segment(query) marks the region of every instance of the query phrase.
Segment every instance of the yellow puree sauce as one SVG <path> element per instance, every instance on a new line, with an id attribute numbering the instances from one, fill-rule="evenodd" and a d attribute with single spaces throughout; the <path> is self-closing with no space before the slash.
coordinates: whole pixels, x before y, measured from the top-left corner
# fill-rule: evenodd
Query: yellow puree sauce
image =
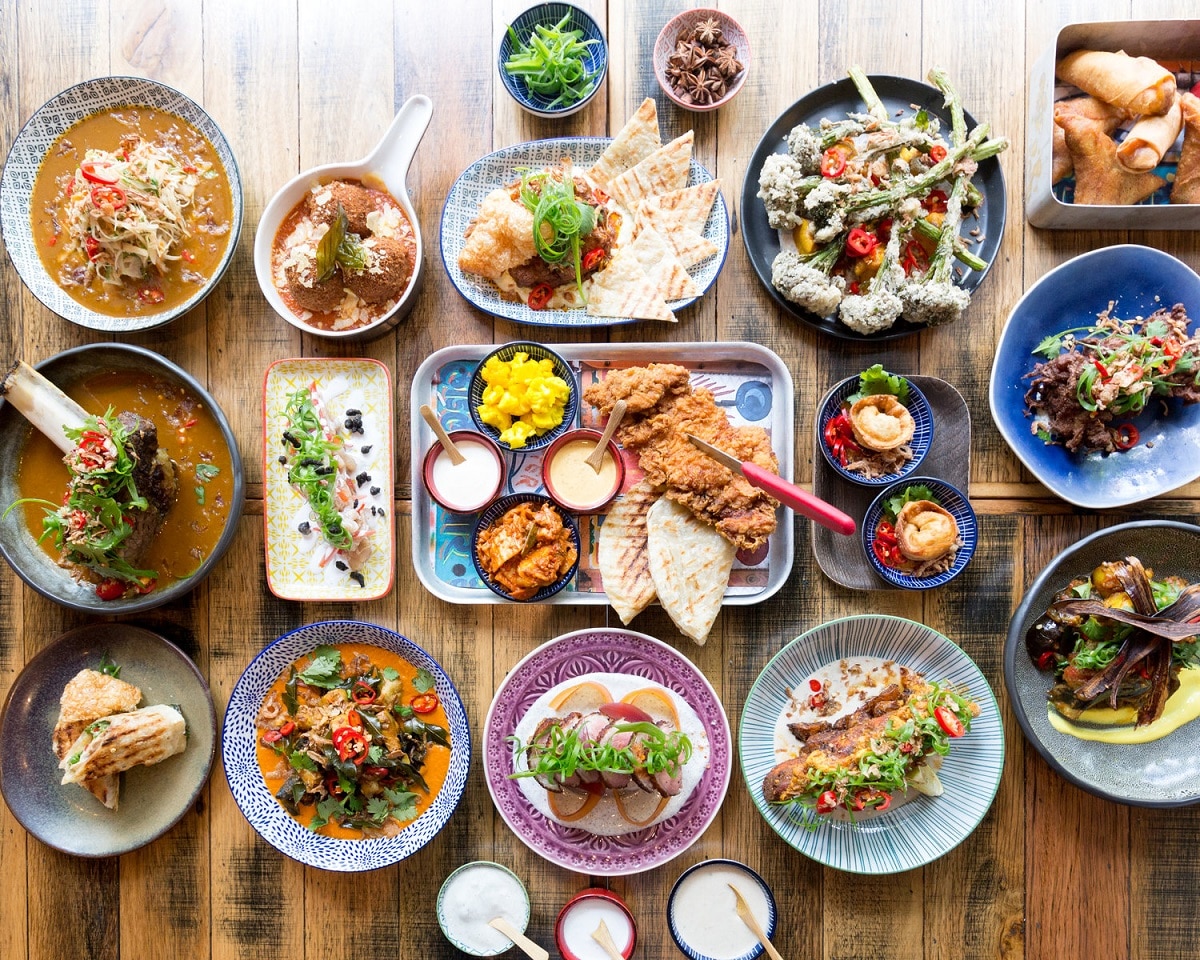
<path id="1" fill-rule="evenodd" d="M 601 468 L 599 474 L 585 461 L 595 449 L 596 441 L 588 439 L 580 439 L 564 444 L 555 454 L 549 468 L 550 480 L 556 494 L 559 498 L 575 507 L 586 507 L 595 506 L 606 500 L 614 491 L 617 481 L 617 467 L 610 451 L 606 449 L 603 456 Z"/>
<path id="2" fill-rule="evenodd" d="M 1185 669 L 1179 673 L 1180 686 L 1168 699 L 1162 716 L 1153 722 L 1142 727 L 1133 726 L 1137 711 L 1130 707 L 1122 707 L 1115 710 L 1107 707 L 1093 707 L 1084 711 L 1078 719 L 1089 725 L 1068 719 L 1056 711 L 1052 705 L 1048 705 L 1048 721 L 1059 732 L 1079 739 L 1117 744 L 1136 744 L 1152 742 L 1164 737 L 1200 716 L 1200 669 Z"/>

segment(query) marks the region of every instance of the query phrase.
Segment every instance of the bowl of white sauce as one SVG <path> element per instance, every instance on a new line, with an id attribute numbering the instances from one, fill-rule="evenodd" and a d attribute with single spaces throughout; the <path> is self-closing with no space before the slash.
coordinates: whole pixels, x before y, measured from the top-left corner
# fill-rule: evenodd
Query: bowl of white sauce
<path id="1" fill-rule="evenodd" d="M 609 960 L 609 955 L 592 936 L 603 920 L 615 947 L 624 958 L 631 958 L 636 944 L 636 927 L 632 914 L 619 896 L 604 888 L 590 888 L 582 891 L 570 899 L 561 910 L 556 922 L 555 933 L 556 945 L 565 960 Z"/>
<path id="2" fill-rule="evenodd" d="M 477 861 L 462 865 L 447 877 L 439 892 L 436 907 L 438 922 L 445 937 L 458 949 L 473 956 L 494 956 L 505 952 L 514 945 L 509 938 L 488 924 L 495 918 L 502 917 L 520 932 L 527 930 L 531 912 L 530 900 L 523 882 L 508 868 L 490 861 Z"/>
<path id="3" fill-rule="evenodd" d="M 693 960 L 753 960 L 765 951 L 754 934 L 738 915 L 731 883 L 743 894 L 754 916 L 770 938 L 774 936 L 777 917 L 776 904 L 770 888 L 758 873 L 740 862 L 728 859 L 710 859 L 694 865 L 684 872 L 673 886 L 668 901 L 667 913 L 670 932 L 678 948 Z"/>
<path id="4" fill-rule="evenodd" d="M 445 509 L 455 513 L 474 513 L 480 511 L 500 495 L 505 478 L 505 462 L 499 446 L 485 434 L 469 430 L 457 430 L 449 433 L 450 440 L 465 458 L 464 462 L 455 465 L 439 441 L 435 441 L 424 458 L 422 475 L 430 496 Z"/>

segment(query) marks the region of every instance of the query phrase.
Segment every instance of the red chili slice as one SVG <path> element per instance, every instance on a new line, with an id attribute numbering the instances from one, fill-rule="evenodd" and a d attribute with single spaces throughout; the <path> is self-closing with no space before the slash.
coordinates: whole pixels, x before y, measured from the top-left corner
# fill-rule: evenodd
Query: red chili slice
<path id="1" fill-rule="evenodd" d="M 844 154 L 834 146 L 823 152 L 820 168 L 822 176 L 832 178 L 842 175 L 846 168 L 846 159 Z"/>
<path id="2" fill-rule="evenodd" d="M 120 581 L 114 578 L 110 578 L 101 581 L 95 588 L 95 592 L 98 598 L 104 601 L 110 601 L 119 599 L 125 594 L 125 585 Z"/>
<path id="3" fill-rule="evenodd" d="M 942 706 L 935 709 L 934 714 L 936 721 L 948 737 L 955 738 L 963 736 L 965 731 L 962 721 L 955 712 L 948 707 Z"/>
<path id="4" fill-rule="evenodd" d="M 940 145 L 935 145 L 930 148 L 929 153 L 930 158 L 936 163 L 938 163 L 945 159 L 947 155 L 947 151 L 945 147 Z"/>
<path id="5" fill-rule="evenodd" d="M 109 164 L 103 163 L 99 167 L 94 160 L 84 160 L 80 165 L 80 170 L 84 178 L 92 183 L 103 184 L 116 184 L 120 177 Z"/>
<path id="6" fill-rule="evenodd" d="M 414 696 L 410 701 L 410 705 L 414 712 L 418 714 L 427 714 L 432 712 L 437 709 L 440 701 L 435 693 L 429 692 L 430 693 L 421 694 Z"/>
<path id="7" fill-rule="evenodd" d="M 816 810 L 817 814 L 828 814 L 838 807 L 838 802 L 837 796 L 833 790 L 827 790 L 820 794 L 817 801 Z"/>
<path id="8" fill-rule="evenodd" d="M 1111 375 L 1105 366 L 1098 360 L 1093 361 L 1095 367 L 1104 382 L 1111 379 Z"/>
<path id="9" fill-rule="evenodd" d="M 877 236 L 860 227 L 854 227 L 849 233 L 846 243 L 846 251 L 850 256 L 859 257 L 869 256 L 879 245 L 879 240 Z"/>
<path id="10" fill-rule="evenodd" d="M 277 730 L 270 730 L 263 734 L 262 740 L 268 744 L 280 742 L 284 736 L 281 730 L 275 729 Z"/>
<path id="11" fill-rule="evenodd" d="M 100 185 L 91 189 L 91 198 L 94 205 L 99 207 L 108 206 L 115 210 L 120 209 L 126 206 L 126 194 L 120 187 L 113 185 Z"/>
<path id="12" fill-rule="evenodd" d="M 810 690 L 815 693 L 822 690 L 822 683 L 814 678 L 809 680 L 809 684 Z"/>
<path id="13" fill-rule="evenodd" d="M 355 731 L 350 735 L 342 738 L 339 744 L 335 744 L 340 759 L 344 761 L 350 760 L 359 766 L 366 757 L 368 749 L 366 739 L 359 731 Z"/>
<path id="14" fill-rule="evenodd" d="M 377 697 L 377 691 L 369 684 L 360 680 L 353 684 L 351 692 L 351 697 L 356 704 L 365 706 L 374 703 Z"/>
<path id="15" fill-rule="evenodd" d="M 84 244 L 85 252 L 89 260 L 94 260 L 99 253 L 101 249 L 99 242 L 89 234 L 84 237 Z"/>
<path id="16" fill-rule="evenodd" d="M 925 209 L 932 213 L 947 213 L 948 196 L 944 191 L 937 189 L 930 192 L 922 202 Z"/>
<path id="17" fill-rule="evenodd" d="M 532 289 L 528 299 L 528 306 L 534 310 L 540 310 L 546 307 L 554 295 L 554 289 L 549 283 L 539 283 Z"/>
<path id="18" fill-rule="evenodd" d="M 1126 451 L 1137 445 L 1140 439 L 1140 433 L 1137 427 L 1131 423 L 1122 423 L 1115 429 L 1113 441 L 1116 448 L 1121 451 Z"/>
<path id="19" fill-rule="evenodd" d="M 879 812 L 885 811 L 890 807 L 892 800 L 891 794 L 886 792 L 881 792 L 882 800 L 878 802 L 875 809 Z"/>
<path id="20" fill-rule="evenodd" d="M 155 304 L 162 303 L 165 299 L 165 295 L 163 291 L 155 287 L 146 287 L 139 291 L 138 296 L 139 300 L 148 303 Z"/>
<path id="21" fill-rule="evenodd" d="M 1038 656 L 1036 663 L 1038 669 L 1043 670 L 1048 670 L 1053 668 L 1057 662 L 1057 655 L 1052 651 L 1045 651 Z"/>
<path id="22" fill-rule="evenodd" d="M 586 272 L 595 269 L 602 261 L 606 257 L 606 252 L 603 247 L 596 247 L 586 253 L 582 260 L 582 269 Z"/>
<path id="23" fill-rule="evenodd" d="M 287 736 L 293 733 L 296 729 L 296 723 L 289 721 L 279 728 L 279 733 L 283 736 Z"/>

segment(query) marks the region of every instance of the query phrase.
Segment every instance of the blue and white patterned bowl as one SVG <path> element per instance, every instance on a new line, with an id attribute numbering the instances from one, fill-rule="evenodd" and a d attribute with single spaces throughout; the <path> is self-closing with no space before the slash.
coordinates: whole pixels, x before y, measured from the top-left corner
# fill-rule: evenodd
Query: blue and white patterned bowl
<path id="1" fill-rule="evenodd" d="M 504 599 L 516 602 L 538 603 L 552 597 L 564 588 L 575 576 L 578 569 L 581 541 L 577 523 L 573 516 L 553 503 L 549 497 L 534 493 L 514 493 L 496 500 L 481 513 L 475 523 L 471 537 L 471 556 L 477 574 L 487 587 Z M 528 600 L 516 601 L 480 564 L 478 553 L 478 540 L 480 532 L 502 517 L 505 512 L 523 503 L 535 504 L 535 510 L 544 504 L 551 504 L 562 518 L 564 526 L 569 532 L 576 549 L 576 560 L 569 570 L 553 583 L 544 587 Z"/>
<path id="2" fill-rule="evenodd" d="M 529 113 L 545 118 L 555 118 L 569 116 L 583 109 L 595 96 L 603 82 L 608 66 L 608 46 L 598 24 L 583 10 L 571 4 L 558 2 L 536 4 L 511 21 L 511 28 L 522 43 L 526 43 L 537 26 L 553 27 L 570 14 L 570 19 L 563 29 L 583 31 L 580 41 L 596 40 L 600 42 L 591 44 L 583 58 L 585 72 L 596 75 L 590 92 L 580 100 L 568 105 L 550 106 L 554 99 L 530 91 L 521 76 L 510 75 L 503 65 L 511 57 L 513 45 L 510 33 L 506 30 L 502 36 L 498 53 L 497 66 L 503 86 L 516 102 Z"/>
<path id="3" fill-rule="evenodd" d="M 1004 763 L 1004 733 L 996 701 L 986 678 L 967 654 L 947 638 L 926 626 L 903 618 L 872 614 L 839 619 L 822 624 L 790 642 L 768 663 L 749 691 L 739 726 L 739 754 L 746 783 L 753 802 L 767 822 L 789 845 L 815 861 L 847 872 L 878 875 L 909 871 L 939 858 L 967 838 L 987 814 L 997 791 Z M 954 743 L 938 774 L 945 792 L 936 798 L 918 795 L 882 814 L 859 818 L 857 823 L 828 819 L 809 830 L 787 805 L 767 804 L 762 791 L 763 778 L 779 761 L 774 750 L 775 723 L 790 700 L 789 692 L 822 667 L 847 657 L 875 657 L 893 660 L 933 680 L 965 688 L 982 709 L 968 734 Z"/>
<path id="4" fill-rule="evenodd" d="M 639 322 L 634 318 L 616 318 L 589 316 L 583 308 L 568 310 L 533 310 L 524 303 L 504 299 L 495 284 L 485 278 L 465 273 L 458 267 L 458 257 L 465 242 L 464 232 L 477 215 L 484 198 L 496 188 L 520 179 L 522 170 L 546 168 L 569 156 L 577 165 L 587 168 L 594 164 L 613 140 L 606 137 L 565 137 L 523 143 L 498 150 L 476 161 L 461 174 L 448 193 L 442 212 L 440 244 L 444 266 L 454 286 L 473 305 L 486 313 L 516 322 L 551 327 L 593 327 Z M 723 266 L 728 251 L 730 228 L 728 208 L 719 191 L 701 235 L 718 246 L 718 252 L 687 270 L 702 294 L 714 283 Z M 715 178 L 693 158 L 690 167 L 688 185 L 710 182 Z M 668 301 L 668 306 L 675 312 L 695 302 L 698 297 Z"/>
<path id="5" fill-rule="evenodd" d="M 383 627 L 353 620 L 334 620 L 309 624 L 277 638 L 252 660 L 235 685 L 226 708 L 222 736 L 222 758 L 225 775 L 239 809 L 259 835 L 282 853 L 306 865 L 333 871 L 351 872 L 378 869 L 405 859 L 429 842 L 447 824 L 464 791 L 471 758 L 471 738 L 466 712 L 454 684 L 430 654 L 409 639 Z M 304 827 L 281 806 L 266 785 L 257 762 L 257 716 L 267 691 L 288 666 L 321 644 L 366 643 L 394 652 L 413 665 L 424 668 L 435 678 L 435 689 L 447 715 L 451 740 L 451 753 L 447 776 L 432 805 L 397 835 L 378 839 L 346 840 L 317 834 Z"/>
<path id="6" fill-rule="evenodd" d="M 468 389 L 468 406 L 477 430 L 495 442 L 502 450 L 524 454 L 546 448 L 558 437 L 575 426 L 579 403 L 579 387 L 571 367 L 558 353 L 541 344 L 528 341 L 513 341 L 494 350 L 481 359 L 472 374 Z M 533 360 L 551 359 L 555 374 L 564 380 L 571 390 L 563 412 L 563 418 L 559 425 L 538 436 L 530 437 L 524 446 L 515 448 L 500 440 L 500 431 L 481 420 L 478 410 L 483 401 L 483 395 L 486 385 L 481 374 L 483 367 L 494 357 L 509 362 L 517 352 L 524 352 Z"/>
<path id="7" fill-rule="evenodd" d="M 778 915 L 777 905 L 772 891 L 761 875 L 747 865 L 735 860 L 724 858 L 714 858 L 698 862 L 684 871 L 672 887 L 667 902 L 667 919 L 669 931 L 677 947 L 692 960 L 714 960 L 709 955 L 704 953 L 696 946 L 686 941 L 676 922 L 674 904 L 681 886 L 689 876 L 699 870 L 718 865 L 734 869 L 745 874 L 747 881 L 756 884 L 764 895 L 768 910 L 767 921 L 763 927 L 768 939 L 774 938 Z M 757 944 L 751 949 L 734 960 L 754 960 L 765 952 L 765 946 Z"/>
<path id="8" fill-rule="evenodd" d="M 928 477 L 910 477 L 883 489 L 869 506 L 862 522 L 861 533 L 864 552 L 876 572 L 893 586 L 911 590 L 926 590 L 942 586 L 959 575 L 972 557 L 978 540 L 978 524 L 976 516 L 966 496 L 955 487 L 943 481 Z M 936 501 L 955 518 L 963 544 L 958 550 L 953 564 L 948 570 L 935 575 L 917 578 L 885 565 L 875 556 L 872 546 L 877 526 L 884 516 L 883 506 L 886 500 L 903 492 L 905 488 L 921 484 L 929 487 Z"/>
<path id="9" fill-rule="evenodd" d="M 226 138 L 211 117 L 187 95 L 146 77 L 99 77 L 70 87 L 53 97 L 34 113 L 13 141 L 0 182 L 0 226 L 7 252 L 27 288 L 50 310 L 73 323 L 96 330 L 123 333 L 153 328 L 167 323 L 197 306 L 216 286 L 235 255 L 243 217 L 243 191 L 237 162 Z M 228 176 L 233 208 L 229 239 L 224 255 L 211 276 L 187 301 L 157 312 L 147 312 L 134 316 L 112 316 L 94 311 L 70 297 L 44 268 L 35 245 L 30 214 L 34 182 L 43 159 L 56 141 L 70 126 L 100 111 L 126 105 L 146 106 L 179 116 L 201 131 L 215 150 Z"/>
<path id="10" fill-rule="evenodd" d="M 819 445 L 828 463 L 842 477 L 858 485 L 870 487 L 885 486 L 912 475 L 924 459 L 931 446 L 934 433 L 934 417 L 928 401 L 915 384 L 908 380 L 909 394 L 906 406 L 913 418 L 915 426 L 914 434 L 910 444 L 914 456 L 899 471 L 874 478 L 867 478 L 844 467 L 833 454 L 824 439 L 824 431 L 830 420 L 837 416 L 847 398 L 859 390 L 860 376 L 854 376 L 841 381 L 825 397 L 819 410 L 816 425 Z"/>

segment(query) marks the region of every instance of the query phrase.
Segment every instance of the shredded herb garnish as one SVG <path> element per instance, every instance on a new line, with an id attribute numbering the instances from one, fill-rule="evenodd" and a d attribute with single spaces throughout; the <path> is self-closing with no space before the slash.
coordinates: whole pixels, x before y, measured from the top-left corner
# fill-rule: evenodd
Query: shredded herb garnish
<path id="1" fill-rule="evenodd" d="M 593 206 L 576 200 L 574 180 L 564 173 L 541 172 L 531 174 L 527 172 L 521 177 L 520 200 L 533 215 L 533 231 L 535 250 L 545 263 L 558 264 L 569 261 L 574 265 L 577 286 L 580 296 L 584 298 L 580 239 L 592 232 L 596 223 L 596 210 Z"/>
<path id="2" fill-rule="evenodd" d="M 308 501 L 314 512 L 325 540 L 336 549 L 349 550 L 353 544 L 352 536 L 345 528 L 334 497 L 338 471 L 335 455 L 343 447 L 339 437 L 327 439 L 309 389 L 302 389 L 289 395 L 285 411 L 288 427 L 284 432 L 289 452 L 288 480 Z"/>

